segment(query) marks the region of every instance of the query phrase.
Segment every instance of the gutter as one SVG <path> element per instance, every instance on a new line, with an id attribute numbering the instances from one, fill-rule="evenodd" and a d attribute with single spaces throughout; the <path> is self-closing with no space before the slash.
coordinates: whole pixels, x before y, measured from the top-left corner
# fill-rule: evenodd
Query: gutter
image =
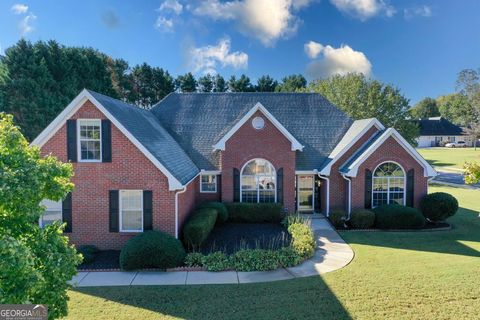
<path id="1" fill-rule="evenodd" d="M 342 177 L 346 180 L 348 181 L 348 207 L 347 211 L 348 215 L 348 219 L 350 219 L 351 211 L 351 179 L 349 178 L 344 174 L 342 174 Z"/>
<path id="2" fill-rule="evenodd" d="M 326 176 L 322 176 L 319 171 L 317 174 L 319 178 L 325 180 L 326 182 L 326 216 L 329 217 L 330 209 L 330 204 L 329 206 L 330 200 L 330 179 Z"/>

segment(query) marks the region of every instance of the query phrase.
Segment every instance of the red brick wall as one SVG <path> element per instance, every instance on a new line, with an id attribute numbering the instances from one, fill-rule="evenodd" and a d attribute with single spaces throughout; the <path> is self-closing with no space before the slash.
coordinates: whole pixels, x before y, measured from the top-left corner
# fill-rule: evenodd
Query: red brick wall
<path id="1" fill-rule="evenodd" d="M 348 202 L 347 204 L 348 190 L 348 183 L 341 175 L 338 171 L 341 166 L 351 157 L 353 153 L 361 147 L 374 133 L 378 131 L 377 127 L 372 127 L 332 166 L 330 174 L 330 211 L 337 209 L 347 210 Z"/>
<path id="2" fill-rule="evenodd" d="M 295 151 L 291 151 L 291 142 L 260 112 L 256 112 L 226 143 L 226 147 L 221 156 L 222 184 L 222 200 L 225 202 L 233 202 L 233 168 L 241 170 L 245 163 L 255 158 L 262 158 L 270 161 L 276 170 L 283 168 L 284 177 L 283 182 L 284 205 L 287 210 L 291 212 L 295 211 Z M 261 116 L 265 121 L 265 127 L 260 130 L 254 129 L 251 124 L 251 120 L 257 116 Z"/>
<path id="3" fill-rule="evenodd" d="M 181 240 L 182 236 L 182 227 L 184 223 L 188 218 L 193 211 L 197 201 L 197 187 L 199 178 L 197 177 L 191 182 L 187 185 L 186 191 L 178 195 L 179 217 L 178 216 L 179 224 L 179 231 L 178 235 Z"/>
<path id="4" fill-rule="evenodd" d="M 359 167 L 357 177 L 352 179 L 352 208 L 364 208 L 365 191 L 365 170 L 368 169 L 372 171 L 381 163 L 387 161 L 393 161 L 398 163 L 402 166 L 406 173 L 413 168 L 414 170 L 414 206 L 418 208 L 421 199 L 427 192 L 428 182 L 428 178 L 424 176 L 424 169 L 394 138 L 390 137 Z"/>
<path id="5" fill-rule="evenodd" d="M 163 231 L 175 235 L 175 192 L 168 191 L 168 180 L 119 130 L 112 122 L 112 163 L 73 163 L 75 173 L 73 179 L 75 189 L 72 194 L 72 233 L 67 234 L 75 245 L 90 244 L 96 245 L 101 249 L 120 249 L 127 240 L 136 233 L 109 233 L 109 207 L 108 190 L 130 189 L 153 190 L 153 229 Z M 66 126 L 64 125 L 42 148 L 42 154 L 52 153 L 62 161 L 67 161 L 66 144 Z M 190 185 L 185 193 L 180 195 L 180 221 L 184 220 L 195 201 L 195 189 Z M 90 102 L 86 102 L 72 118 L 74 119 L 83 118 L 105 119 L 104 115 Z"/>

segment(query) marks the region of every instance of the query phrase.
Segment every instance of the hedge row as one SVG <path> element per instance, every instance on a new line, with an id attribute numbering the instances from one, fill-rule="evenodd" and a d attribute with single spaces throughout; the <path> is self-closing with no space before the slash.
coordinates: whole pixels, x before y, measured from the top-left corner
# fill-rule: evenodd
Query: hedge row
<path id="1" fill-rule="evenodd" d="M 211 208 L 202 208 L 196 210 L 188 220 L 185 224 L 183 228 L 183 238 L 186 245 L 194 248 L 200 246 L 207 238 L 213 229 L 216 223 L 218 214 L 216 209 Z"/>
<path id="2" fill-rule="evenodd" d="M 261 223 L 265 222 L 274 223 L 281 222 L 285 215 L 283 211 L 283 205 L 278 203 L 226 203 L 225 205 L 227 209 L 229 215 L 228 220 L 232 222 L 253 223 Z"/>

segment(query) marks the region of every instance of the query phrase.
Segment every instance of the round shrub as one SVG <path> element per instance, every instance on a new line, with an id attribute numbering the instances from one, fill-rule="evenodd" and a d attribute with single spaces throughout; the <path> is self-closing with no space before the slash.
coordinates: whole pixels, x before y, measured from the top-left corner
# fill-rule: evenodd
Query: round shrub
<path id="1" fill-rule="evenodd" d="M 420 203 L 420 209 L 425 218 L 431 221 L 435 222 L 442 221 L 452 216 L 457 212 L 458 208 L 458 202 L 456 198 L 451 195 L 447 193 L 441 192 L 435 192 L 427 195 L 423 197 Z"/>
<path id="2" fill-rule="evenodd" d="M 304 258 L 309 258 L 314 254 L 315 248 L 315 240 L 313 232 L 311 228 L 305 224 L 297 223 L 289 226 L 288 231 L 292 237 L 291 247 L 296 251 L 298 255 Z"/>
<path id="3" fill-rule="evenodd" d="M 330 213 L 328 218 L 335 228 L 344 228 L 344 223 L 347 216 L 347 215 L 346 211 L 342 210 L 335 210 L 331 212 Z"/>
<path id="4" fill-rule="evenodd" d="M 197 247 L 201 245 L 207 238 L 213 229 L 217 220 L 217 210 L 210 208 L 200 208 L 195 211 L 185 224 L 183 228 L 183 235 L 185 243 L 188 247 Z"/>
<path id="5" fill-rule="evenodd" d="M 209 203 L 204 203 L 198 206 L 198 209 L 205 208 L 211 208 L 216 210 L 217 212 L 217 223 L 221 224 L 222 223 L 226 222 L 228 219 L 228 211 L 224 203 L 218 202 L 207 202 Z"/>
<path id="6" fill-rule="evenodd" d="M 390 204 L 388 205 L 384 205 L 377 207 L 373 210 L 375 214 L 375 224 L 377 228 L 384 229 L 413 229 L 422 228 L 425 224 L 425 219 L 421 212 L 417 209 L 396 204 Z"/>
<path id="7" fill-rule="evenodd" d="M 373 226 L 375 222 L 375 214 L 373 211 L 365 209 L 354 209 L 351 213 L 349 222 L 353 228 L 360 229 L 367 229 L 373 227 Z"/>
<path id="8" fill-rule="evenodd" d="M 125 244 L 120 253 L 120 265 L 123 270 L 132 270 L 146 268 L 155 268 L 164 269 L 176 267 L 183 264 L 186 253 L 180 241 L 165 233 L 158 231 L 147 231 L 132 238 Z"/>
<path id="9" fill-rule="evenodd" d="M 95 260 L 95 256 L 99 251 L 99 250 L 96 246 L 92 245 L 82 245 L 77 248 L 77 252 L 81 253 L 83 257 L 83 259 L 82 263 L 84 263 L 88 264 L 94 261 Z"/>

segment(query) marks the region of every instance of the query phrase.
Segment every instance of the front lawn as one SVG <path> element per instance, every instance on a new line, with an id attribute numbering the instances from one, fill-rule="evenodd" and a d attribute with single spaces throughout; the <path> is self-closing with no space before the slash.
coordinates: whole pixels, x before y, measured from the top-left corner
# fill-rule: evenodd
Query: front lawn
<path id="1" fill-rule="evenodd" d="M 462 169 L 465 161 L 480 161 L 480 147 L 475 152 L 474 148 L 451 148 L 438 147 L 434 148 L 420 148 L 416 150 L 432 165 L 438 167 L 451 167 L 458 168 Z"/>
<path id="2" fill-rule="evenodd" d="M 450 221 L 455 227 L 450 231 L 424 232 L 341 232 L 342 237 L 354 248 L 355 257 L 351 264 L 342 269 L 322 276 L 263 284 L 172 287 L 137 287 L 81 288 L 70 291 L 69 318 L 75 319 L 275 319 L 477 319 L 480 305 L 480 220 L 478 216 L 480 191 L 458 188 L 433 186 L 430 192 L 441 191 L 448 192 L 458 198 L 462 208 Z"/>

